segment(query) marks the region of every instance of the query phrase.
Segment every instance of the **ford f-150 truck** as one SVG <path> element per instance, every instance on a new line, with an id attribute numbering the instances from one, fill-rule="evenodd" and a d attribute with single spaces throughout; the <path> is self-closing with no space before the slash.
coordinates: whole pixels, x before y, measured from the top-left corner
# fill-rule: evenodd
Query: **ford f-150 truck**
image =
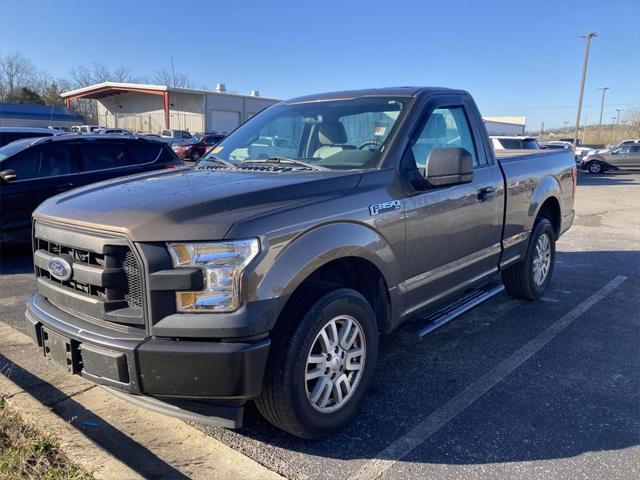
<path id="1" fill-rule="evenodd" d="M 250 119 L 203 157 L 195 167 L 133 176 L 83 187 L 48 199 L 34 213 L 33 240 L 37 292 L 28 300 L 26 315 L 36 341 L 50 360 L 131 400 L 171 415 L 234 427 L 241 426 L 244 405 L 252 400 L 267 420 L 294 435 L 311 439 L 328 434 L 345 425 L 354 415 L 375 373 L 379 336 L 401 326 L 408 335 L 420 337 L 500 291 L 503 284 L 512 296 L 533 300 L 544 294 L 553 274 L 556 240 L 573 224 L 576 166 L 569 152 L 495 153 L 476 105 L 465 91 L 437 88 L 401 87 L 332 93 L 296 98 L 270 107 Z M 257 139 L 268 136 L 288 138 L 296 145 L 289 158 L 263 151 L 260 159 L 233 154 L 248 151 Z"/>

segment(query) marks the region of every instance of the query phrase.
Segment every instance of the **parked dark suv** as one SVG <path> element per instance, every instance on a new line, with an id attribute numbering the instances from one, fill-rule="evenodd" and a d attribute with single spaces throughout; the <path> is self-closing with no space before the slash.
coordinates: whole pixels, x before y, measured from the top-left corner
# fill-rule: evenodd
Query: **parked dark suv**
<path id="1" fill-rule="evenodd" d="M 132 137 L 86 136 L 63 135 L 19 140 L 0 148 L 0 244 L 24 241 L 29 241 L 31 228 L 31 214 L 40 203 L 49 197 L 74 188 L 102 180 L 154 170 L 184 165 L 167 145 L 161 142 Z"/>

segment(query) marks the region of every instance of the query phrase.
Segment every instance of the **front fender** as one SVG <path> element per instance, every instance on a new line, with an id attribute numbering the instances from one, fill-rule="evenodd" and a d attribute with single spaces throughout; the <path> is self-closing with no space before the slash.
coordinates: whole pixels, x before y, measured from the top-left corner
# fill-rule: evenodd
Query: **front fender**
<path id="1" fill-rule="evenodd" d="M 393 250 L 387 240 L 374 230 L 367 226 L 359 223 L 333 223 L 317 227 L 293 239 L 273 260 L 256 285 L 254 291 L 258 300 L 291 295 L 302 282 L 313 272 L 330 261 L 347 257 L 357 257 L 369 261 L 379 269 L 390 289 L 399 283 L 399 267 L 402 263 Z"/>

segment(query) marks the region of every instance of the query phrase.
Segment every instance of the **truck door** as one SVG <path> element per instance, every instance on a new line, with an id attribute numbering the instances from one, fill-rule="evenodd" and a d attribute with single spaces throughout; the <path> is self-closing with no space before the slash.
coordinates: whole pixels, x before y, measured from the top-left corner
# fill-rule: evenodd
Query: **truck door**
<path id="1" fill-rule="evenodd" d="M 439 97 L 426 105 L 424 117 L 413 132 L 402 163 L 413 162 L 422 176 L 430 152 L 436 148 L 464 148 L 472 155 L 474 167 L 472 182 L 441 187 L 424 186 L 410 193 L 405 202 L 407 236 L 406 261 L 407 315 L 467 286 L 477 280 L 496 271 L 500 257 L 503 214 L 503 186 L 502 175 L 492 156 L 487 151 L 482 139 L 486 135 L 484 127 L 469 119 L 480 118 L 476 108 L 462 97 Z"/>

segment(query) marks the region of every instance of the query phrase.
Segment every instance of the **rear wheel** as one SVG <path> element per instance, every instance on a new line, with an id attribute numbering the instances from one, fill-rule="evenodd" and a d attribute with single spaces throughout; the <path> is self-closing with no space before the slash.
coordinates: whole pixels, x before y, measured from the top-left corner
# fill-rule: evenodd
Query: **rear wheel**
<path id="1" fill-rule="evenodd" d="M 192 154 L 192 160 L 194 161 L 198 161 L 201 157 L 201 156 L 200 152 L 196 151 L 195 150 Z"/>
<path id="2" fill-rule="evenodd" d="M 364 395 L 373 375 L 377 358 L 378 336 L 375 315 L 367 300 L 359 293 L 351 289 L 341 288 L 323 294 L 299 315 L 292 312 L 274 332 L 271 352 L 262 393 L 256 401 L 257 408 L 270 423 L 294 435 L 304 438 L 318 438 L 329 434 L 345 426 L 356 413 L 358 405 Z"/>
<path id="3" fill-rule="evenodd" d="M 600 161 L 596 160 L 592 160 L 588 165 L 588 171 L 592 174 L 598 174 L 603 173 L 605 169 L 603 165 Z"/>
<path id="4" fill-rule="evenodd" d="M 502 272 L 502 279 L 508 293 L 517 298 L 534 299 L 541 297 L 549 285 L 553 272 L 555 260 L 555 231 L 548 219 L 542 218 L 537 221 L 532 232 L 526 254 L 525 259 L 517 264 L 510 266 Z"/>

